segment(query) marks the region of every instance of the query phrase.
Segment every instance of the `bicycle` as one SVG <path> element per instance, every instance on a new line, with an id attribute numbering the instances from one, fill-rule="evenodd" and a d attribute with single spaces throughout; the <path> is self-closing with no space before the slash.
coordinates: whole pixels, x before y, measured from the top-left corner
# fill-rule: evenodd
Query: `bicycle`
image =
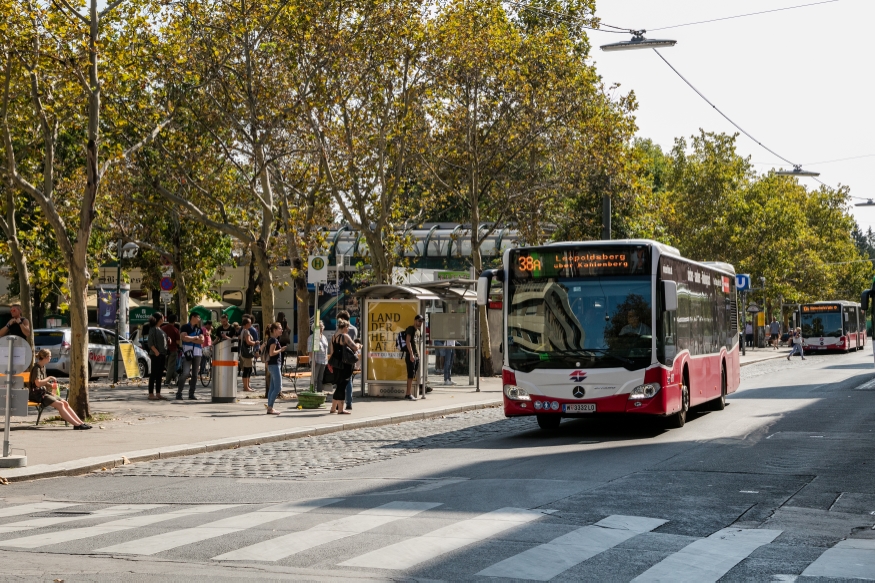
<path id="1" fill-rule="evenodd" d="M 210 385 L 212 378 L 212 364 L 211 351 L 206 349 L 202 357 L 201 368 L 199 372 L 199 376 L 202 386 L 206 388 Z"/>

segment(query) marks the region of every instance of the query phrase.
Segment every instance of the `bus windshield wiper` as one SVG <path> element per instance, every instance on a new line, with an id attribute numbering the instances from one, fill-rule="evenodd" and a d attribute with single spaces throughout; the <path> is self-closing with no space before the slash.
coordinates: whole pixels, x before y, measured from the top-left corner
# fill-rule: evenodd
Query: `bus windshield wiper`
<path id="1" fill-rule="evenodd" d="M 610 358 L 629 366 L 635 367 L 636 363 L 630 359 L 609 352 L 609 349 L 601 348 L 587 348 L 585 349 L 575 349 L 551 351 L 551 354 L 558 354 L 575 355 L 596 358 L 594 357 L 602 356 Z"/>

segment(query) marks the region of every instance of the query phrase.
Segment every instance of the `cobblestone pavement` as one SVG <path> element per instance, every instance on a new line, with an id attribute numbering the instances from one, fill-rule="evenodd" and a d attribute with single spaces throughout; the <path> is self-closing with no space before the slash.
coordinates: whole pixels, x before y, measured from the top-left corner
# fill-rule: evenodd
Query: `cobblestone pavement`
<path id="1" fill-rule="evenodd" d="M 537 425 L 534 418 L 520 419 L 506 419 L 501 408 L 491 408 L 387 426 L 359 429 L 238 449 L 135 464 L 119 467 L 110 472 L 102 472 L 91 476 L 131 476 L 273 478 L 287 479 L 308 477 L 328 471 L 343 469 L 419 452 L 423 450 L 476 441 L 499 434 L 514 433 L 535 429 Z"/>

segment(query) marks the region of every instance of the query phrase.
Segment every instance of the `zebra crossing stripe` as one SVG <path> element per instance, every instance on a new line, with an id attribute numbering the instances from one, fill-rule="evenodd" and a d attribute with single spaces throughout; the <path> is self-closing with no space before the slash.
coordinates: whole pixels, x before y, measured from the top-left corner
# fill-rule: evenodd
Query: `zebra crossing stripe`
<path id="1" fill-rule="evenodd" d="M 0 509 L 0 518 L 3 518 L 28 514 L 38 512 L 50 511 L 77 505 L 73 503 L 39 502 L 41 503 L 23 504 L 23 505 Z"/>
<path id="2" fill-rule="evenodd" d="M 365 567 L 397 570 L 406 569 L 462 547 L 466 546 L 542 517 L 550 512 L 507 507 L 440 528 L 425 535 L 408 539 L 365 554 L 341 563 L 342 566 Z"/>
<path id="3" fill-rule="evenodd" d="M 833 547 L 827 550 L 803 571 L 802 576 L 831 578 L 875 580 L 875 539 L 849 539 L 840 542 Z"/>
<path id="4" fill-rule="evenodd" d="M 117 520 L 100 525 L 36 535 L 1 541 L 0 546 L 4 547 L 25 548 L 29 549 L 58 544 L 118 532 L 135 528 L 148 526 L 158 523 L 184 517 L 232 508 L 239 505 L 203 505 L 178 510 L 163 514 L 157 514 L 133 517 Z"/>
<path id="5" fill-rule="evenodd" d="M 343 499 L 323 499 L 299 502 L 292 502 L 275 505 L 252 512 L 219 520 L 196 527 L 174 531 L 106 547 L 93 551 L 100 553 L 113 553 L 137 555 L 151 555 L 178 547 L 241 531 L 312 510 L 341 501 Z"/>
<path id="6" fill-rule="evenodd" d="M 110 517 L 136 513 L 146 510 L 166 506 L 162 504 L 130 504 L 128 505 L 118 505 L 86 513 L 68 516 L 64 516 L 37 518 L 11 523 L 0 526 L 0 534 L 15 532 L 34 529 L 88 519 Z"/>
<path id="7" fill-rule="evenodd" d="M 679 583 L 702 583 L 718 580 L 736 565 L 761 546 L 770 543 L 781 534 L 782 530 L 724 528 L 704 539 L 697 540 L 658 563 L 633 580 L 638 583 L 668 581 Z"/>
<path id="8" fill-rule="evenodd" d="M 580 563 L 636 536 L 653 530 L 668 521 L 653 518 L 630 516 L 612 515 L 596 523 L 565 534 L 549 542 L 529 549 L 491 566 L 476 574 L 480 576 L 547 581 Z"/>
<path id="9" fill-rule="evenodd" d="M 276 561 L 311 548 L 365 532 L 395 521 L 410 517 L 441 505 L 440 503 L 411 502 L 400 502 L 396 501 L 349 516 L 318 525 L 306 530 L 295 532 L 214 557 L 213 560 L 223 560 Z"/>

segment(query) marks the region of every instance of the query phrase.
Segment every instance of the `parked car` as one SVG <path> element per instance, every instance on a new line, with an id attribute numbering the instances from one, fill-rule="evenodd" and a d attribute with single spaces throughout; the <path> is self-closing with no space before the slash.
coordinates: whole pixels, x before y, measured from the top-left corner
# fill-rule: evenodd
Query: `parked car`
<path id="1" fill-rule="evenodd" d="M 50 362 L 46 367 L 51 373 L 69 376 L 70 369 L 69 356 L 69 351 L 71 344 L 71 328 L 62 328 L 40 329 L 34 330 L 34 343 L 37 350 L 43 348 L 49 349 L 52 355 Z M 115 332 L 108 330 L 91 326 L 88 330 L 88 378 L 104 377 L 112 375 L 112 365 L 114 350 Z M 120 344 L 132 344 L 136 355 L 141 377 L 148 377 L 150 370 L 150 360 L 147 353 L 141 348 L 122 337 Z M 120 362 L 120 375 L 126 376 L 124 366 Z"/>

